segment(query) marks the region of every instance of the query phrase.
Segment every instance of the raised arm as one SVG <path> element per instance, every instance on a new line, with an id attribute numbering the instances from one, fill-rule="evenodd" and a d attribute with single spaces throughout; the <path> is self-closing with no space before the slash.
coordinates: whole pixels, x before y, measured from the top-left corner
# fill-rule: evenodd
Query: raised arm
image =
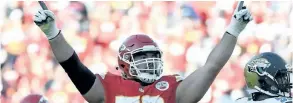
<path id="1" fill-rule="evenodd" d="M 248 10 L 244 7 L 243 8 L 241 7 L 243 6 L 239 5 L 238 6 L 242 6 L 239 8 L 240 10 L 235 11 L 229 26 L 227 30 L 221 40 L 219 44 L 217 44 L 208 57 L 208 58 L 204 66 L 199 69 L 195 71 L 184 80 L 180 83 L 176 91 L 176 97 L 177 103 L 196 103 L 201 100 L 201 99 L 204 95 L 210 86 L 221 69 L 226 63 L 230 57 L 234 49 L 235 45 L 237 41 L 237 38 L 240 33 L 245 27 L 248 22 L 252 19 L 251 15 Z"/>
<path id="2" fill-rule="evenodd" d="M 57 27 L 55 22 L 54 13 L 48 10 L 40 10 L 34 17 L 34 21 L 46 35 L 48 39 L 54 55 L 57 60 L 63 68 L 70 78 L 71 80 L 79 91 L 84 97 L 88 102 L 98 102 L 103 101 L 104 97 L 104 90 L 102 85 L 100 79 L 95 76 L 87 67 L 82 64 L 77 55 L 73 49 L 66 41 L 63 36 L 61 32 Z"/>

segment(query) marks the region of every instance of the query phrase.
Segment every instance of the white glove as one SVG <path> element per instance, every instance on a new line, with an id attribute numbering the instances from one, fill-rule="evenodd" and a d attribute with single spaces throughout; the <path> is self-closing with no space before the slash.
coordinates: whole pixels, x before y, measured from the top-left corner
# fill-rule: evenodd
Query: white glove
<path id="1" fill-rule="evenodd" d="M 227 32 L 235 36 L 235 37 L 239 37 L 238 36 L 246 26 L 253 18 L 252 18 L 251 14 L 246 7 L 242 7 L 242 9 L 241 10 L 235 10 L 235 11 L 232 18 L 231 17 L 231 21 L 228 27 L 227 28 Z M 237 9 L 239 7 L 235 8 Z"/>
<path id="2" fill-rule="evenodd" d="M 52 11 L 48 10 L 41 10 L 39 11 L 35 14 L 34 19 L 35 24 L 39 26 L 39 27 L 46 35 L 49 40 L 57 36 L 59 32 L 59 29 L 58 29 L 56 24 L 55 21 L 54 13 Z"/>

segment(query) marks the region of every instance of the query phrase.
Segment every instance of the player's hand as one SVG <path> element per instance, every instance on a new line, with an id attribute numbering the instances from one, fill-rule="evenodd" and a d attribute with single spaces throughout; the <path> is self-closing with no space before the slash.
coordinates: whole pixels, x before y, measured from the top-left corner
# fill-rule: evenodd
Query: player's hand
<path id="1" fill-rule="evenodd" d="M 46 35 L 48 39 L 51 39 L 58 35 L 59 31 L 59 29 L 58 29 L 56 24 L 55 21 L 54 13 L 52 11 L 48 10 L 39 10 L 34 16 L 34 20 L 35 24 L 39 26 L 39 27 Z"/>
<path id="2" fill-rule="evenodd" d="M 239 37 L 238 36 L 250 21 L 253 19 L 250 12 L 249 11 L 246 7 L 238 4 L 235 11 L 234 10 L 233 18 L 232 16 L 231 21 L 227 29 L 227 32 L 235 36 L 235 37 Z"/>

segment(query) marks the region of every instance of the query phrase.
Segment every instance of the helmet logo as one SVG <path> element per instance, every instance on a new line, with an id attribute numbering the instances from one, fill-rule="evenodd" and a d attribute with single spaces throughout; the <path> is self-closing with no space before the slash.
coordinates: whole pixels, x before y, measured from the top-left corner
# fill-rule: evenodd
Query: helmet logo
<path id="1" fill-rule="evenodd" d="M 119 47 L 119 52 L 123 51 L 127 48 L 126 47 L 125 45 L 121 45 L 120 49 Z"/>
<path id="2" fill-rule="evenodd" d="M 264 58 L 259 58 L 252 60 L 249 64 L 248 62 L 249 72 L 257 72 L 261 74 L 261 73 L 265 72 L 265 69 L 269 67 L 271 64 L 272 63 L 268 62 L 268 60 Z"/>

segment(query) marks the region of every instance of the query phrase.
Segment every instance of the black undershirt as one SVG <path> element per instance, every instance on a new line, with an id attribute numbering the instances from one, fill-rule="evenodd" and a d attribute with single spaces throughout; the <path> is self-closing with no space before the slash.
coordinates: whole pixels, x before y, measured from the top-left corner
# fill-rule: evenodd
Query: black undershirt
<path id="1" fill-rule="evenodd" d="M 74 52 L 72 56 L 67 60 L 59 63 L 64 68 L 65 72 L 66 72 L 73 83 L 82 95 L 86 94 L 91 88 L 95 81 L 96 77 L 87 67 L 82 64 L 78 57 L 76 53 Z"/>

